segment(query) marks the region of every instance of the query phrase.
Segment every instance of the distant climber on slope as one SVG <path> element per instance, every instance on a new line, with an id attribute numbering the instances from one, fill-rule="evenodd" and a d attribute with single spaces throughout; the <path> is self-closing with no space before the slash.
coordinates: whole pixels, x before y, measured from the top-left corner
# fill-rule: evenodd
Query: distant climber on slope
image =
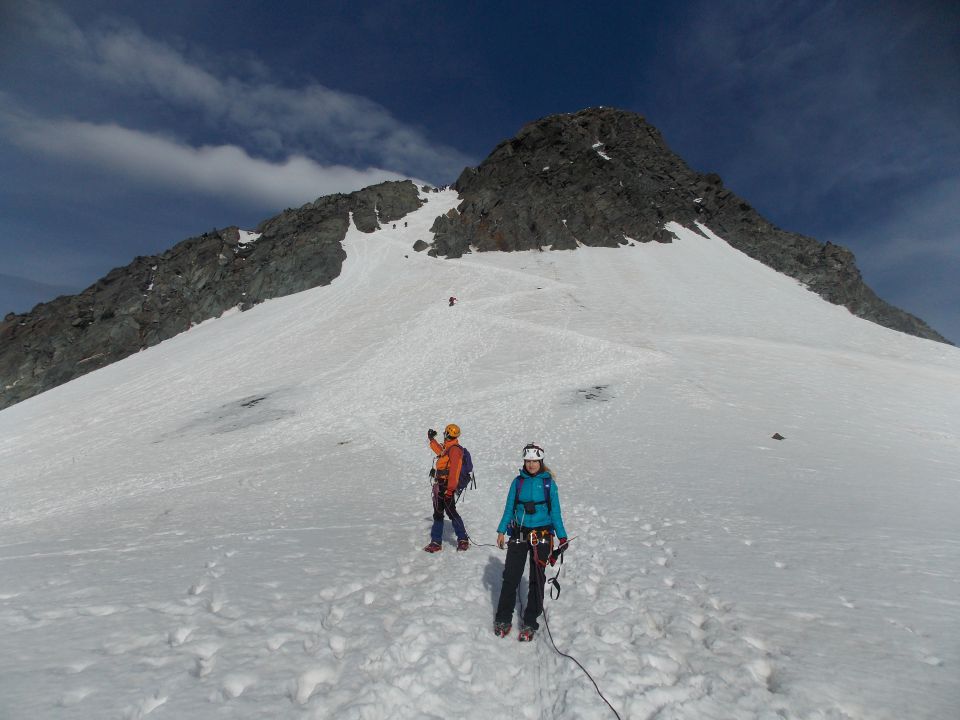
<path id="1" fill-rule="evenodd" d="M 511 483 L 502 518 L 498 527 L 497 544 L 501 549 L 507 546 L 507 554 L 502 578 L 503 582 L 494 622 L 494 633 L 500 637 L 506 637 L 510 631 L 517 591 L 528 556 L 530 569 L 527 600 L 518 637 L 520 641 L 531 641 L 538 626 L 537 619 L 541 613 L 546 581 L 545 568 L 548 561 L 552 564 L 567 547 L 567 534 L 563 523 L 557 487 L 551 471 L 544 463 L 544 450 L 532 442 L 523 449 L 523 465 L 518 476 Z M 551 552 L 555 535 L 559 544 L 556 552 Z"/>
<path id="2" fill-rule="evenodd" d="M 458 299 L 454 296 L 450 296 L 448 302 L 451 307 L 455 305 Z"/>
<path id="3" fill-rule="evenodd" d="M 460 427 L 452 422 L 445 427 L 443 446 L 436 439 L 437 432 L 430 428 L 427 433 L 431 448 L 437 456 L 432 474 L 433 478 L 432 494 L 433 502 L 433 524 L 431 530 L 431 542 L 423 549 L 427 552 L 434 553 L 442 550 L 443 519 L 445 513 L 450 519 L 458 540 L 457 551 L 466 551 L 469 547 L 469 540 L 463 521 L 456 508 L 456 493 L 464 463 L 465 450 L 459 445 Z"/>

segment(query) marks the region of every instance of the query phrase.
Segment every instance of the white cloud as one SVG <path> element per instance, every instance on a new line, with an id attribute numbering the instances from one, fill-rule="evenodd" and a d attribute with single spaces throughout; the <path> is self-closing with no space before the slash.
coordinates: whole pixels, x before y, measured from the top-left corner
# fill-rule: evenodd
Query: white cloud
<path id="1" fill-rule="evenodd" d="M 113 124 L 103 125 L 72 121 L 48 121 L 35 119 L 13 123 L 7 115 L 4 123 L 15 142 L 53 156 L 92 165 L 155 185 L 201 192 L 212 195 L 249 200 L 265 207 L 303 204 L 322 195 L 354 190 L 388 180 L 404 179 L 396 173 L 378 168 L 356 169 L 340 165 L 322 165 L 304 156 L 293 156 L 282 162 L 274 163 L 252 157 L 243 149 L 232 145 L 192 147 L 176 140 L 125 128 Z"/>
<path id="2" fill-rule="evenodd" d="M 137 27 L 121 21 L 102 22 L 83 29 L 64 12 L 47 3 L 29 2 L 22 11 L 30 33 L 56 51 L 70 68 L 80 71 L 85 77 L 131 93 L 156 97 L 185 111 L 185 123 L 198 123 L 210 130 L 229 136 L 229 142 L 274 160 L 300 155 L 322 163 L 361 163 L 393 168 L 400 172 L 443 181 L 450 181 L 473 160 L 455 149 L 431 142 L 421 131 L 396 119 L 386 108 L 367 98 L 312 83 L 295 89 L 272 82 L 262 64 L 251 80 L 220 72 L 189 56 L 188 52 L 144 35 Z"/>

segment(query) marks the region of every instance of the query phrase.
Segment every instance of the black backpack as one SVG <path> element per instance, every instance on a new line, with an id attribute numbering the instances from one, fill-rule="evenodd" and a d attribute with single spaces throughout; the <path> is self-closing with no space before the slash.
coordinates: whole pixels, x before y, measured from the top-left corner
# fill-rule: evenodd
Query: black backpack
<path id="1" fill-rule="evenodd" d="M 460 475 L 458 479 L 457 495 L 458 499 L 463 492 L 469 485 L 476 489 L 476 482 L 473 470 L 473 466 L 471 454 L 466 448 L 461 445 L 462 453 L 462 461 Z"/>

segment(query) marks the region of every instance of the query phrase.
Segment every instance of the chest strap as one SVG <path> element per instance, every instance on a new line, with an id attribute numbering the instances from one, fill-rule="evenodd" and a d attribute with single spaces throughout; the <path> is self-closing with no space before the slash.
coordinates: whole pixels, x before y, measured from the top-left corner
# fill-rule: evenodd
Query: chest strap
<path id="1" fill-rule="evenodd" d="M 552 514 L 552 505 L 550 497 L 550 490 L 552 483 L 552 477 L 548 476 L 542 480 L 544 495 L 544 500 L 531 502 L 536 505 L 547 504 L 548 513 Z M 524 504 L 519 499 L 520 493 L 525 479 L 522 474 L 517 477 L 517 486 L 515 496 L 515 510 L 517 505 Z"/>

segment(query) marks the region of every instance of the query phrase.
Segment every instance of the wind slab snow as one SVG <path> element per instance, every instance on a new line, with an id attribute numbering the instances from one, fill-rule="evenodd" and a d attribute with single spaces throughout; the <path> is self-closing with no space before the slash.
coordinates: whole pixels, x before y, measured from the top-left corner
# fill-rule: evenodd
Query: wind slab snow
<path id="1" fill-rule="evenodd" d="M 531 645 L 495 638 L 490 629 L 504 560 L 501 551 L 483 546 L 426 555 L 430 511 L 426 429 L 457 421 L 476 462 L 479 488 L 466 494 L 461 510 L 474 541 L 490 543 L 525 442 L 542 442 L 556 476 L 572 546 L 561 576 L 562 596 L 546 608 L 556 643 L 582 661 L 623 718 L 950 718 L 960 705 L 960 350 L 866 323 L 733 249 L 706 229 L 673 227 L 675 243 L 564 252 L 484 253 L 448 262 L 411 251 L 438 215 L 457 205 L 453 192 L 433 193 L 403 228 L 347 233 L 344 273 L 331 284 L 207 322 L 167 342 L 0 412 L 0 718 L 607 718 L 613 716 L 577 667 L 553 652 L 543 631 Z"/>

